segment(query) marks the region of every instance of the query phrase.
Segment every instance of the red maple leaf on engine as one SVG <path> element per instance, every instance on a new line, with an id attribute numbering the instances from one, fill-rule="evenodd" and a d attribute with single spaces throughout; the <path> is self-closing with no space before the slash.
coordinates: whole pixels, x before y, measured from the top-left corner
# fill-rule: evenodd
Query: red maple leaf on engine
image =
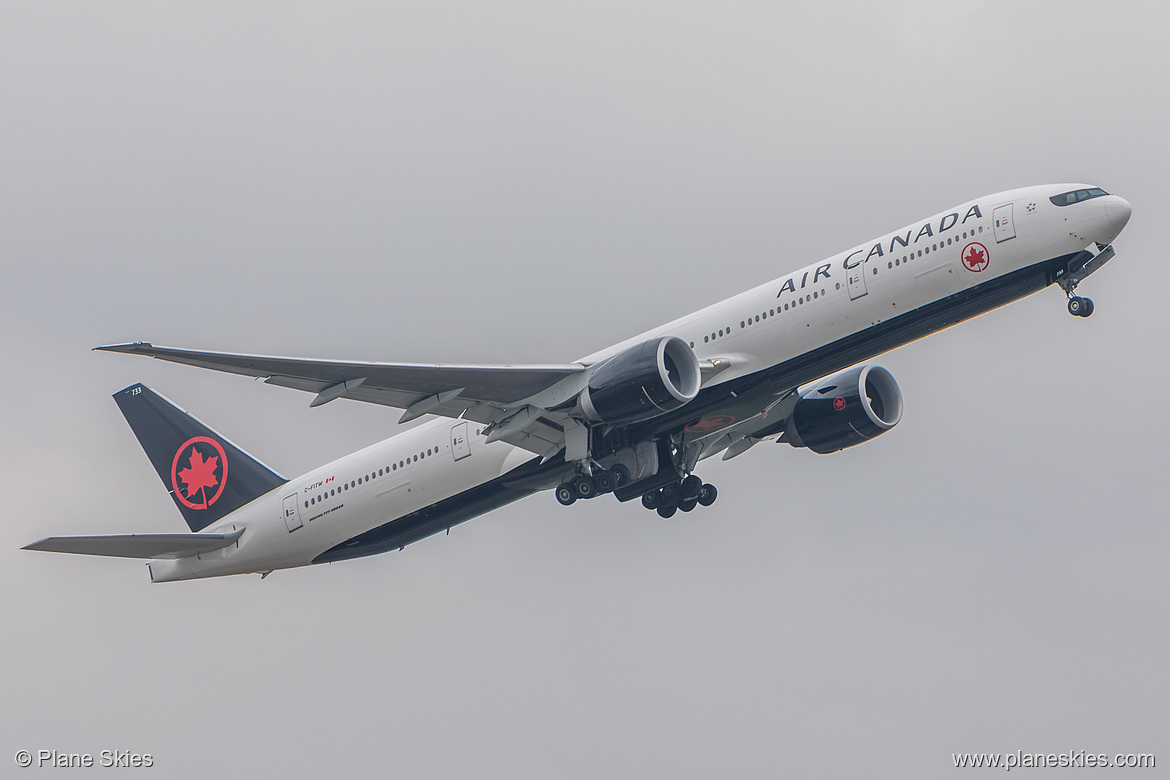
<path id="1" fill-rule="evenodd" d="M 178 473 L 178 477 L 186 484 L 186 492 L 187 498 L 192 498 L 198 490 L 217 486 L 218 481 L 214 474 L 219 460 L 217 456 L 212 456 L 205 461 L 197 448 L 193 447 L 189 459 L 189 466 Z"/>
<path id="2" fill-rule="evenodd" d="M 971 247 L 969 252 L 964 258 L 968 267 L 975 271 L 987 263 L 984 252 L 975 247 Z"/>

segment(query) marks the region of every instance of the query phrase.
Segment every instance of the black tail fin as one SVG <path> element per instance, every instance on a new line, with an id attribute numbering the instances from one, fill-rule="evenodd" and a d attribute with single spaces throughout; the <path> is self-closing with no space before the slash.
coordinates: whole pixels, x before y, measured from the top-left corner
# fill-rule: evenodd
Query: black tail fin
<path id="1" fill-rule="evenodd" d="M 146 386 L 137 383 L 115 394 L 114 398 L 191 530 L 197 532 L 287 481 L 195 418 Z"/>

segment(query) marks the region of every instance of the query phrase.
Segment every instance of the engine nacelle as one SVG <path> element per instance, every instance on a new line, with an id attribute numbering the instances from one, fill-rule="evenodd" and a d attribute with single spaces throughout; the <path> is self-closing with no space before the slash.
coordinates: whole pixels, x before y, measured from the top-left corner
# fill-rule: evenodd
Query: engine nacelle
<path id="1" fill-rule="evenodd" d="M 696 397 L 702 384 L 697 356 L 687 343 L 676 337 L 660 337 L 630 348 L 596 366 L 580 398 L 580 407 L 589 419 L 612 424 L 625 424 L 649 419 L 678 408 Z"/>
<path id="2" fill-rule="evenodd" d="M 859 366 L 828 378 L 800 392 L 800 397 L 788 419 L 786 429 L 787 440 L 793 447 L 806 447 L 820 454 L 827 454 L 873 439 L 894 427 L 901 419 L 903 404 L 900 389 L 891 372 L 879 366 Z"/>

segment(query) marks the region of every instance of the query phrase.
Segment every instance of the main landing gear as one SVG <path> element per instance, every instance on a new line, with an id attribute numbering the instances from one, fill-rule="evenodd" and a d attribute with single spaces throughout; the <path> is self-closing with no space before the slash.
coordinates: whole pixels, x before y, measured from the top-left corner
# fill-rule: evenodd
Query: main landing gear
<path id="1" fill-rule="evenodd" d="M 718 492 L 714 485 L 704 482 L 696 475 L 691 475 L 678 482 L 672 482 L 657 490 L 642 495 L 642 503 L 645 508 L 655 510 L 662 518 L 671 518 L 677 511 L 690 512 L 698 505 L 709 506 L 715 502 Z"/>
<path id="2" fill-rule="evenodd" d="M 558 502 L 566 506 L 573 504 L 577 499 L 589 499 L 612 492 L 628 482 L 630 478 L 630 472 L 623 464 L 617 464 L 611 469 L 602 469 L 594 471 L 592 475 L 586 474 L 580 474 L 568 481 L 561 483 L 555 490 L 555 495 Z"/>

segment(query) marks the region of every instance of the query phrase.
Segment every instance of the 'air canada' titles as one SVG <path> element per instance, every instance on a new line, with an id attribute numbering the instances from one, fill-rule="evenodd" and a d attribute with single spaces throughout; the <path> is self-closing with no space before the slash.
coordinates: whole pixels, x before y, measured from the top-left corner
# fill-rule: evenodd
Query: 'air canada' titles
<path id="1" fill-rule="evenodd" d="M 960 222 L 958 211 L 942 216 L 936 230 L 932 223 L 928 221 L 919 228 L 916 234 L 913 228 L 907 230 L 904 235 L 895 233 L 889 240 L 888 246 L 879 241 L 867 250 L 862 248 L 848 254 L 842 262 L 842 268 L 849 270 L 857 267 L 875 257 L 883 257 L 886 252 L 894 253 L 897 246 L 908 249 L 924 238 L 932 238 L 938 236 L 955 227 L 963 225 L 971 218 L 983 218 L 978 204 L 971 206 Z M 802 275 L 799 289 L 804 289 L 808 283 L 811 272 L 813 285 L 823 278 L 831 278 L 831 264 L 824 264 L 816 267 L 815 271 L 805 271 Z M 795 275 L 785 280 L 776 297 L 781 297 L 785 291 L 796 294 L 797 288 Z"/>

